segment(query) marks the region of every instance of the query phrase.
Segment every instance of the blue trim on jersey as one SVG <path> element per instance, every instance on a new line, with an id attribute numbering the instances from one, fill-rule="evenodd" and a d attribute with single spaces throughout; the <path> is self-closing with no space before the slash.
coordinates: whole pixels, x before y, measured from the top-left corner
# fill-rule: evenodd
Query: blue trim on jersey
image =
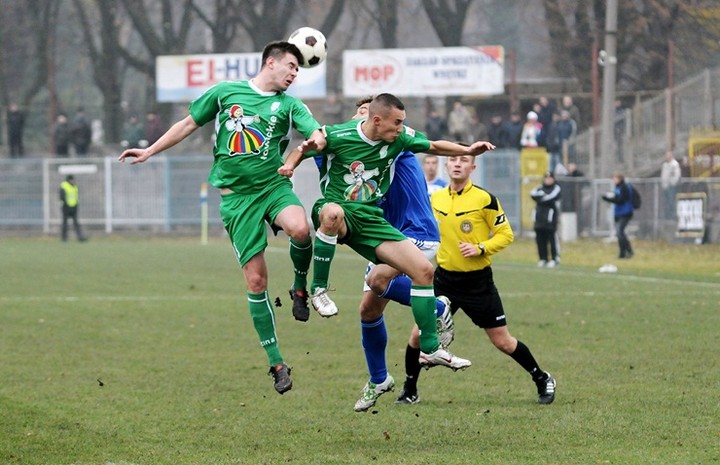
<path id="1" fill-rule="evenodd" d="M 378 204 L 384 210 L 384 215 L 388 222 L 407 236 L 423 241 L 440 241 L 439 230 L 430 205 L 424 173 L 415 155 L 411 152 L 403 152 L 395 160 L 390 172 L 391 180 L 390 187 Z"/>

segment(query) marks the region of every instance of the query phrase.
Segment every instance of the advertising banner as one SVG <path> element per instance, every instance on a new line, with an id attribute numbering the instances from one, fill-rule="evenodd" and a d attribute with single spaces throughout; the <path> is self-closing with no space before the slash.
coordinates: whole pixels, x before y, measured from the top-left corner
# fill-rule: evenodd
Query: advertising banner
<path id="1" fill-rule="evenodd" d="M 705 234 L 705 219 L 707 199 L 707 195 L 703 192 L 695 192 L 693 193 L 681 193 L 677 194 L 676 202 L 677 224 L 676 237 L 681 238 L 693 238 L 701 241 Z"/>
<path id="2" fill-rule="evenodd" d="M 343 52 L 343 94 L 347 97 L 360 97 L 385 92 L 400 96 L 496 95 L 504 93 L 504 49 L 500 46 L 480 46 L 476 47 L 458 47 L 399 49 L 348 50 Z"/>
<path id="3" fill-rule="evenodd" d="M 157 101 L 162 102 L 189 102 L 201 95 L 206 89 L 219 82 L 226 81 L 251 79 L 259 72 L 261 65 L 261 53 L 240 53 L 238 54 L 218 54 L 176 55 L 158 56 L 156 60 L 156 73 Z M 322 98 L 326 96 L 326 61 L 313 68 L 300 68 L 297 78 L 288 90 L 288 94 L 301 98 Z"/>

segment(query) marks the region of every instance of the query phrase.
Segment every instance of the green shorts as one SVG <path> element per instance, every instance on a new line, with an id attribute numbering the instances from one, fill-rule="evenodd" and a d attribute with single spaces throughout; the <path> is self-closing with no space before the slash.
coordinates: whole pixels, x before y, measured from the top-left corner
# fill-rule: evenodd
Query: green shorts
<path id="1" fill-rule="evenodd" d="M 346 244 L 366 259 L 374 263 L 380 263 L 375 252 L 376 247 L 386 241 L 402 241 L 408 239 L 402 233 L 391 225 L 383 216 L 383 212 L 380 208 L 358 202 L 335 202 L 343 208 L 348 231 L 346 236 L 337 241 L 342 244 Z M 323 206 L 330 202 L 321 197 L 313 206 L 311 216 L 315 229 L 319 229 L 319 213 Z"/>
<path id="2" fill-rule="evenodd" d="M 292 189 L 292 183 L 284 183 L 271 185 L 259 193 L 249 194 L 226 194 L 221 197 L 220 214 L 234 248 L 238 262 L 243 266 L 253 257 L 264 250 L 268 246 L 265 221 L 275 230 L 280 230 L 273 223 L 278 214 L 285 208 L 292 205 L 303 206 Z"/>

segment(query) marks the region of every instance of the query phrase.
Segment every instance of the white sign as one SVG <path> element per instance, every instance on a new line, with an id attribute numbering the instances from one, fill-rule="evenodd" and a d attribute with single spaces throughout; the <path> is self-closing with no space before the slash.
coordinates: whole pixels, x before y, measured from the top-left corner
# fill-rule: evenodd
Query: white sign
<path id="1" fill-rule="evenodd" d="M 261 65 L 261 53 L 243 53 L 239 54 L 213 54 L 157 56 L 156 61 L 156 81 L 157 93 L 156 97 L 159 102 L 189 102 L 201 95 L 206 89 L 222 81 L 251 79 L 259 72 Z M 301 68 L 295 81 L 289 88 L 287 93 L 300 98 L 322 98 L 326 96 L 326 61 L 313 68 Z"/>
<path id="2" fill-rule="evenodd" d="M 458 47 L 403 49 L 348 50 L 343 52 L 343 92 L 346 97 L 360 97 L 385 92 L 401 96 L 493 95 L 504 93 L 504 49 L 500 46 L 485 46 L 481 47 Z"/>
<path id="3" fill-rule="evenodd" d="M 677 194 L 676 210 L 678 221 L 676 235 L 678 237 L 691 237 L 700 238 L 704 237 L 705 227 L 705 213 L 707 197 L 705 193 L 700 192 L 696 193 L 685 193 Z"/>
<path id="4" fill-rule="evenodd" d="M 94 164 L 73 164 L 69 165 L 59 165 L 58 170 L 58 174 L 95 174 L 97 171 L 97 166 Z"/>

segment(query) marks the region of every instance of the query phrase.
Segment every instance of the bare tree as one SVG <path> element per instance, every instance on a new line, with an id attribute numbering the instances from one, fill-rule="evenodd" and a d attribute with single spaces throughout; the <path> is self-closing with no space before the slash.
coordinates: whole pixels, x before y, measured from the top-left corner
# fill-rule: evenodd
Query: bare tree
<path id="1" fill-rule="evenodd" d="M 444 46 L 460 46 L 462 41 L 462 37 L 467 11 L 474 0 L 423 0 L 423 5 L 432 25 L 443 45 Z"/>
<path id="2" fill-rule="evenodd" d="M 108 142 L 117 142 L 120 138 L 120 131 L 123 121 L 122 102 L 121 67 L 120 61 L 121 49 L 119 42 L 118 21 L 118 6 L 113 2 L 97 2 L 97 12 L 88 10 L 88 6 L 81 0 L 73 0 L 89 55 L 93 73 L 93 80 L 103 97 L 103 110 L 106 138 Z M 95 12 L 99 18 L 96 31 L 93 26 L 96 22 L 93 17 Z"/>
<path id="3" fill-rule="evenodd" d="M 684 69 L 696 72 L 707 64 L 712 50 L 719 51 L 720 28 L 717 21 L 709 20 L 713 16 L 705 14 L 713 5 L 711 1 L 691 3 L 671 0 L 620 0 L 619 4 L 617 36 L 618 50 L 618 87 L 628 90 L 658 90 L 667 86 L 669 47 L 670 38 L 684 51 L 680 58 L 685 65 Z M 591 58 L 588 53 L 594 40 L 598 40 L 604 35 L 605 5 L 604 0 L 579 0 L 572 2 L 557 0 L 543 0 L 554 65 L 560 74 L 577 79 L 585 92 L 591 88 Z"/>

